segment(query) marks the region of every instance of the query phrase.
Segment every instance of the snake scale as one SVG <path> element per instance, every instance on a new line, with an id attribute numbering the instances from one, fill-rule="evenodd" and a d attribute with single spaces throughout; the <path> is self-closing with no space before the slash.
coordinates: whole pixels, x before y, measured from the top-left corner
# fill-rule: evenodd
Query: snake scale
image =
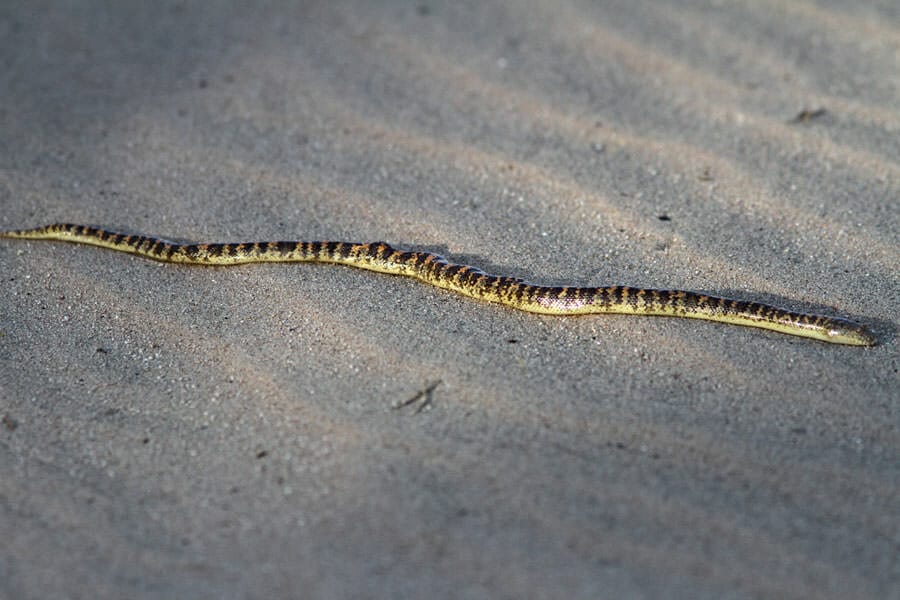
<path id="1" fill-rule="evenodd" d="M 877 344 L 875 336 L 860 324 L 841 318 L 794 312 L 761 303 L 723 298 L 688 291 L 636 288 L 624 286 L 594 287 L 558 287 L 535 285 L 517 278 L 492 275 L 472 266 L 452 263 L 440 256 L 429 252 L 399 250 L 384 242 L 358 243 L 327 241 L 275 241 L 269 242 L 185 244 L 148 236 L 126 234 L 89 226 L 70 224 L 54 224 L 39 228 L 0 232 L 0 237 L 55 240 L 94 245 L 169 263 L 222 266 L 262 262 L 302 262 L 335 263 L 378 272 L 412 277 L 432 285 L 484 301 L 497 303 L 528 312 L 558 315 L 616 313 L 693 318 L 761 328 L 833 343 L 865 346 Z"/>

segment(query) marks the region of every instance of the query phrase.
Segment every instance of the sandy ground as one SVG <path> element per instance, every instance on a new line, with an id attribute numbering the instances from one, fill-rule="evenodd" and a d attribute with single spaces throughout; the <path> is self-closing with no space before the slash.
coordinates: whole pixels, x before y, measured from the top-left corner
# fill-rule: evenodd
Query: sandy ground
<path id="1" fill-rule="evenodd" d="M 4 3 L 0 21 L 0 229 L 77 221 L 200 242 L 284 239 L 386 240 L 395 245 L 437 251 L 494 272 L 550 284 L 682 287 L 859 319 L 874 328 L 883 343 L 873 348 L 843 347 L 747 328 L 664 318 L 535 316 L 477 302 L 407 280 L 330 265 L 265 265 L 215 269 L 165 265 L 99 249 L 43 242 L 0 240 L 0 598 L 900 598 L 900 355 L 895 337 L 900 293 L 900 11 L 895 1 L 638 2 L 628 1 L 359 2 L 267 2 L 245 10 L 236 3 Z M 416 403 L 392 409 L 430 387 Z"/>

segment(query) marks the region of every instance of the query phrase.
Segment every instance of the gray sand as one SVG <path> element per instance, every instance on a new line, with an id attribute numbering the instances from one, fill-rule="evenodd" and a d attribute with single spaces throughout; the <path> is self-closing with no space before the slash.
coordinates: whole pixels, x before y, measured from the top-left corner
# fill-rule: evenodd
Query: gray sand
<path id="1" fill-rule="evenodd" d="M 0 10 L 0 229 L 79 221 L 193 241 L 284 239 L 386 240 L 398 246 L 437 251 L 488 270 L 549 284 L 681 287 L 855 318 L 872 326 L 883 342 L 875 348 L 842 347 L 753 329 L 667 318 L 535 316 L 473 301 L 405 279 L 322 265 L 260 265 L 226 269 L 169 266 L 99 249 L 43 242 L 0 240 L 0 597 L 5 598 L 724 598 L 900 598 L 900 408 L 896 322 L 900 301 L 900 15 L 894 0 L 725 3 L 697 0 L 666 4 L 648 1 L 358 2 L 265 3 L 247 11 L 227 3 L 42 3 L 20 2 Z M 391 408 L 436 383 L 416 404 Z"/>

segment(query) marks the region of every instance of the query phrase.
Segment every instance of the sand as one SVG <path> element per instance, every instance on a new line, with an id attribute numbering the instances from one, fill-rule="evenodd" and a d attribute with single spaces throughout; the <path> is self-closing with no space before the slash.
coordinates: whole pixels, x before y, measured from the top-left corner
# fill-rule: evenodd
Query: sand
<path id="1" fill-rule="evenodd" d="M 403 279 L 326 265 L 264 265 L 210 269 L 165 265 L 95 248 L 47 242 L 0 240 L 0 598 L 900 598 L 900 357 L 896 338 L 900 285 L 900 13 L 895 2 L 808 1 L 735 3 L 692 0 L 675 3 L 615 1 L 358 2 L 177 3 L 15 3 L 0 11 L 0 229 L 80 222 L 194 241 L 291 239 L 384 240 L 541 283 L 685 288 L 858 319 L 876 331 L 881 343 L 872 349 L 839 346 L 747 328 L 667 318 L 536 316 L 478 302 Z"/>

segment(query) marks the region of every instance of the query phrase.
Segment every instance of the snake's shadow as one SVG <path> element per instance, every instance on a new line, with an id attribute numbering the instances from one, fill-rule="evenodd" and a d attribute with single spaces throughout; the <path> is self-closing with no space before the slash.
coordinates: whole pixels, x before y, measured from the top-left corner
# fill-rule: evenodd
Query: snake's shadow
<path id="1" fill-rule="evenodd" d="M 583 285 L 588 287 L 590 283 L 577 281 L 556 279 L 524 269 L 519 266 L 511 266 L 494 263 L 480 255 L 473 254 L 453 253 L 444 245 L 425 245 L 400 242 L 392 245 L 398 249 L 422 251 L 439 255 L 452 263 L 468 265 L 479 269 L 490 275 L 511 277 L 523 280 L 530 284 L 546 286 Z"/>

